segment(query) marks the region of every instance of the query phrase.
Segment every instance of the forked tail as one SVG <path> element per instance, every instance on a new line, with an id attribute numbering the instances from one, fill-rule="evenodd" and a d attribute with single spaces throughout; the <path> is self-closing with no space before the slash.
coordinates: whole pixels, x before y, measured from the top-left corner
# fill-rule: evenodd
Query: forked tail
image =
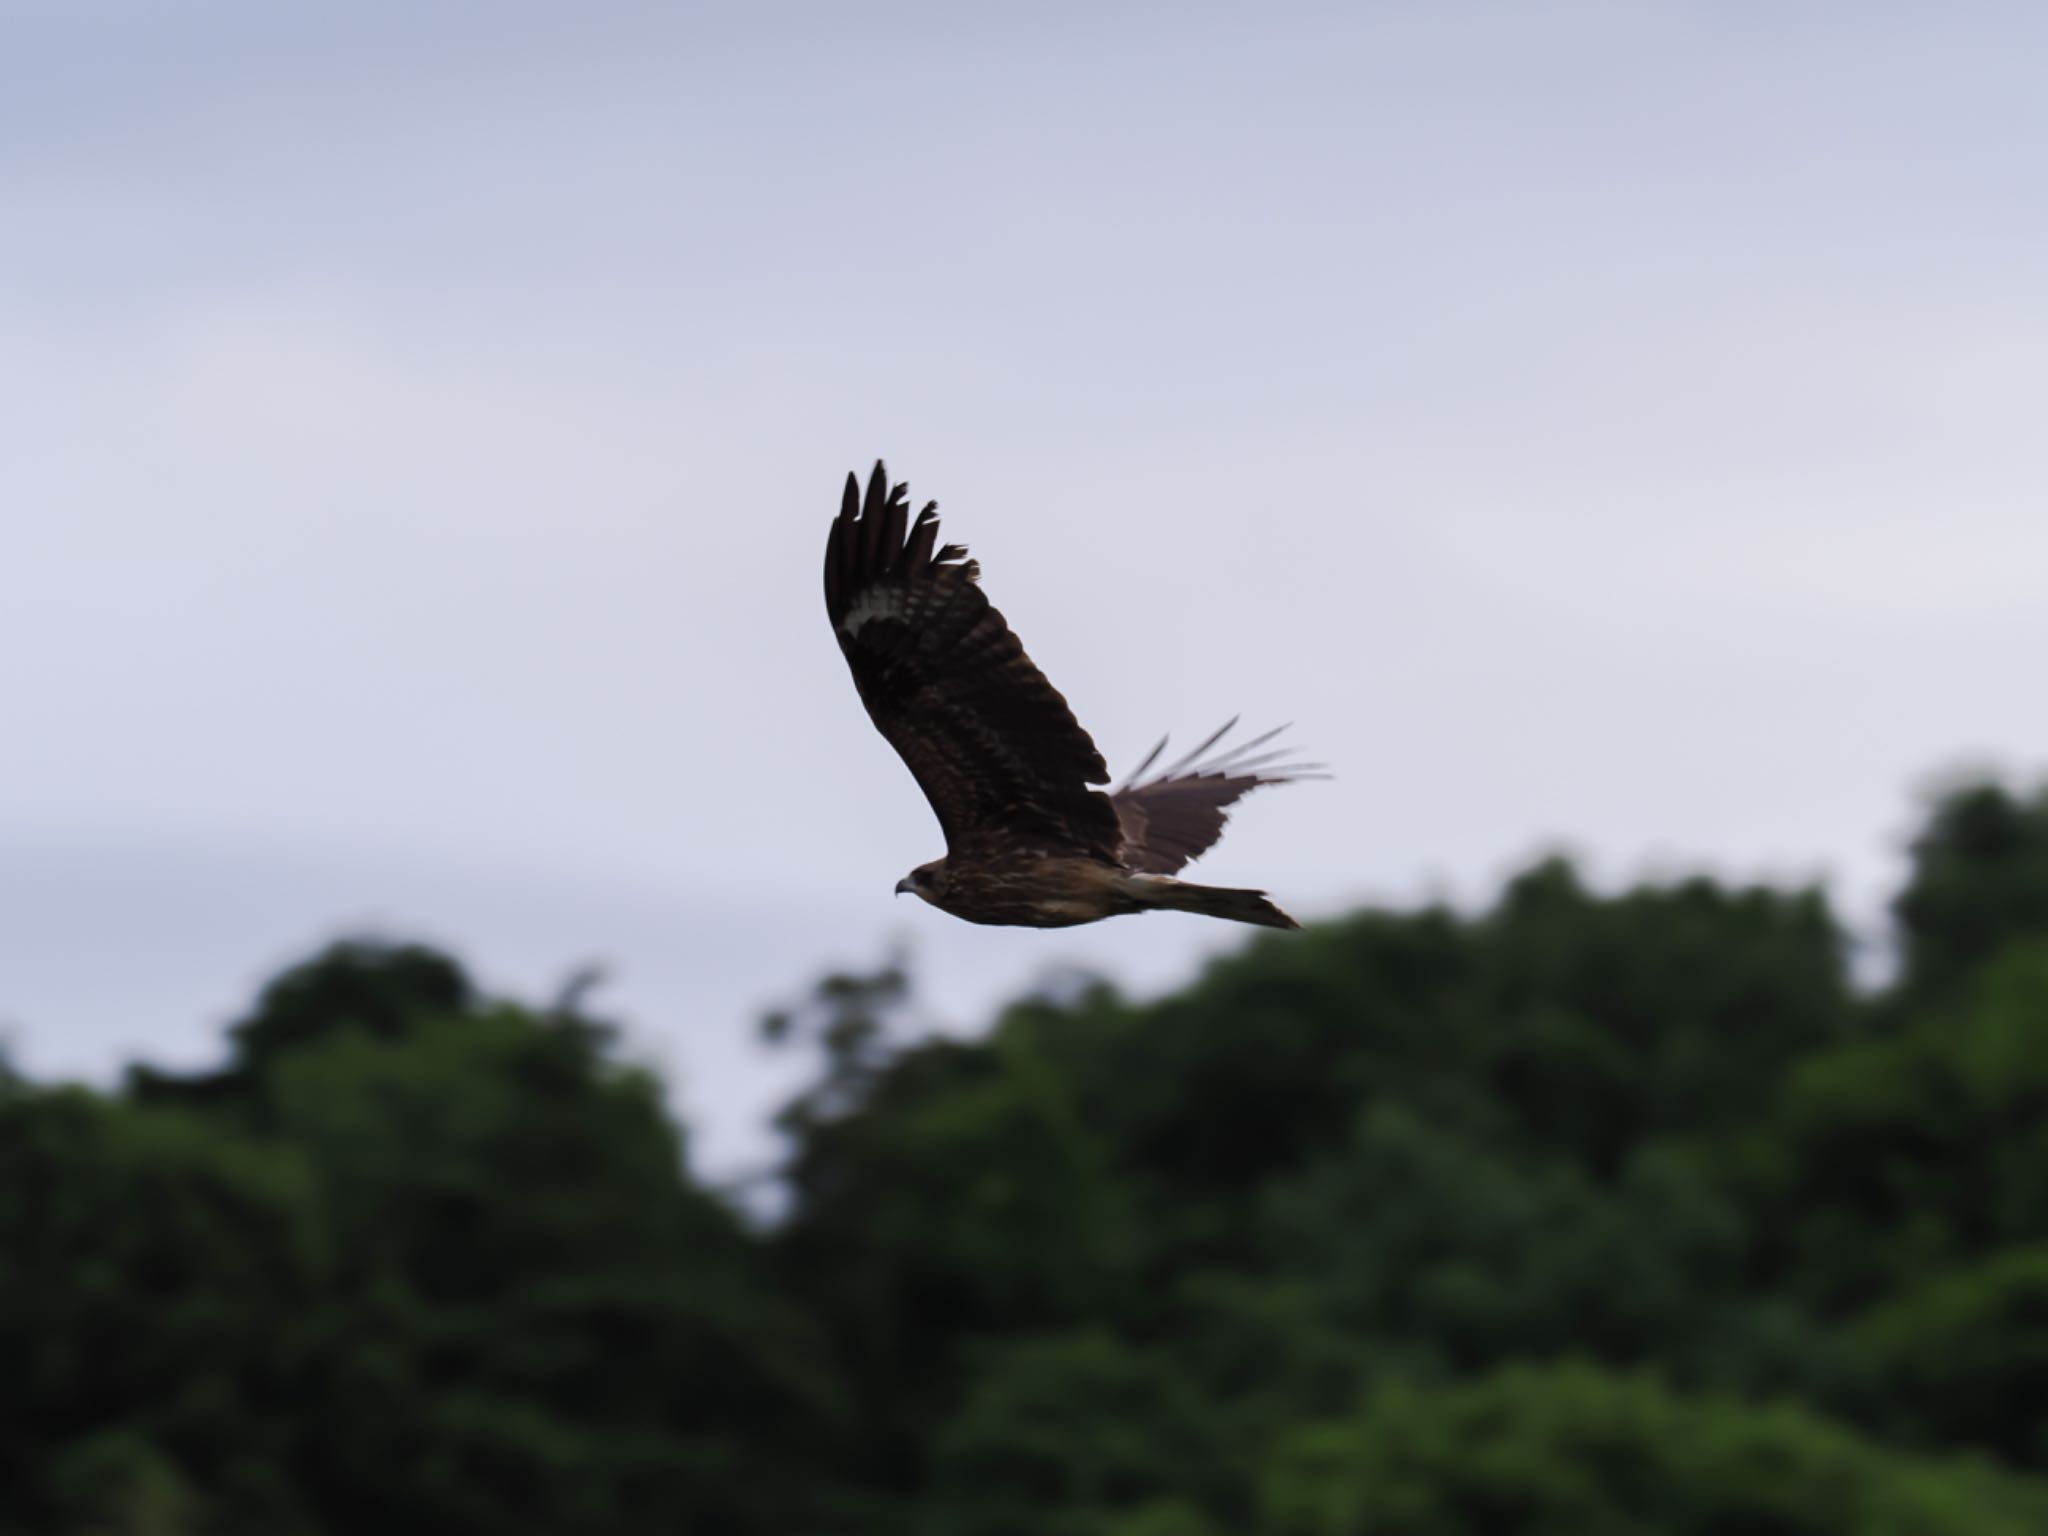
<path id="1" fill-rule="evenodd" d="M 1282 929 L 1298 929 L 1300 924 L 1274 905 L 1262 891 L 1201 885 L 1161 876 L 1139 875 L 1130 877 L 1125 889 L 1146 908 L 1183 911 L 1245 923 Z"/>

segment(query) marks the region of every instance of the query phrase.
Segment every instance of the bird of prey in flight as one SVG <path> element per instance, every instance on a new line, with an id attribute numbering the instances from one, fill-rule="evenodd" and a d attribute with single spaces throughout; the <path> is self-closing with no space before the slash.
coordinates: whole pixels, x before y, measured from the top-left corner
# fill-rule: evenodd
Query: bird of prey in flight
<path id="1" fill-rule="evenodd" d="M 864 494 L 851 473 L 825 549 L 824 586 L 828 617 L 872 722 L 903 759 L 939 818 L 947 855 L 917 867 L 896 886 L 957 917 L 981 924 L 1063 928 L 1126 913 L 1173 909 L 1288 930 L 1300 926 L 1259 891 L 1208 886 L 1173 879 L 1176 872 L 1216 842 L 1232 803 L 1257 786 L 1311 776 L 1312 764 L 1281 764 L 1285 751 L 1257 752 L 1277 730 L 1203 762 L 1230 724 L 1171 766 L 1146 777 L 1165 745 L 1164 739 L 1113 794 L 1089 787 L 1109 782 L 1105 761 L 1060 694 L 1039 671 L 978 584 L 978 566 L 959 545 L 939 545 L 935 502 L 911 517 L 906 484 L 892 486 L 878 461 Z"/>

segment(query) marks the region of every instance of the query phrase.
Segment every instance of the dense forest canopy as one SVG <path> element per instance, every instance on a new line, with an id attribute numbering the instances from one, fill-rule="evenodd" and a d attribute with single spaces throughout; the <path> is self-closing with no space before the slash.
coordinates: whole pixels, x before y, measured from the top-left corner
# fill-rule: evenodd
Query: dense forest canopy
<path id="1" fill-rule="evenodd" d="M 275 979 L 233 1031 L 227 1065 L 199 1078 L 136 1070 L 116 1093 L 0 1076 L 0 1533 L 708 1532 L 744 1536 L 1623 1536 L 1624 1532 L 2001 1536 L 2048 1531 L 2048 799 L 1982 783 L 1932 807 L 1897 904 L 1900 974 L 1875 994 L 1850 984 L 1843 932 L 1821 893 L 1687 881 L 1599 896 L 1559 860 L 1523 872 L 1483 914 L 1369 911 L 1251 944 L 1169 997 L 1138 1004 L 1103 984 L 1017 1002 L 975 1040 L 909 1037 L 910 979 L 893 967 L 829 978 L 771 1031 L 820 1067 L 787 1111 L 786 1207 L 755 1222 L 695 1180 L 655 1079 L 623 1063 L 576 988 L 545 1008 L 486 997 L 447 956 L 391 943 L 342 944 Z"/>

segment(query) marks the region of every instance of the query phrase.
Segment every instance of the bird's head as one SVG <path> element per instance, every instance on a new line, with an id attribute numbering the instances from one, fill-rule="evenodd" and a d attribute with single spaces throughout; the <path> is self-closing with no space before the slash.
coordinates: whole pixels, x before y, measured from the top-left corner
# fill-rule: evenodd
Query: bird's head
<path id="1" fill-rule="evenodd" d="M 895 891 L 898 895 L 909 892 L 932 904 L 937 904 L 945 883 L 944 858 L 918 866 L 896 884 Z"/>

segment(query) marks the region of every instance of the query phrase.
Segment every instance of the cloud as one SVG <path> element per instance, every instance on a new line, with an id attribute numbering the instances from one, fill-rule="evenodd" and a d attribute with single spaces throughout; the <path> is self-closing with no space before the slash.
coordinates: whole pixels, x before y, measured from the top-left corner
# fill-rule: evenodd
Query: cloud
<path id="1" fill-rule="evenodd" d="M 1238 713 L 1295 731 L 1340 777 L 1253 801 L 1205 869 L 1308 911 L 1441 888 L 1476 897 L 1522 852 L 1560 838 L 1619 875 L 1652 861 L 1836 877 L 1862 913 L 1893 878 L 1908 783 L 1958 753 L 2048 762 L 2048 718 L 2027 706 L 2048 632 L 2037 400 L 2048 328 L 2026 192 L 2046 107 L 2027 70 L 2038 20 L 1878 12 L 1850 30 L 1785 19 L 1568 4 L 1486 19 L 1311 7 L 1275 14 L 1044 11 L 1009 19 L 929 8 L 613 9 L 603 23 L 524 3 L 477 22 L 378 4 L 312 19 L 217 2 L 169 21 L 144 6 L 46 9 L 0 69 L 0 191 L 16 214 L 0 277 L 0 401 L 12 428 L 0 562 L 0 699 L 9 722 L 0 836 L 392 848 L 437 869 L 513 865 L 543 884 L 844 916 L 790 922 L 787 946 L 742 944 L 764 994 L 790 985 L 796 952 L 845 952 L 895 920 L 885 888 L 939 846 L 928 809 L 861 714 L 819 611 L 816 564 L 841 475 L 884 454 L 983 561 L 989 590 L 1116 765 Z M 1018 977 L 991 956 L 1194 954 L 1199 941 L 1121 925 L 1042 952 L 1033 936 L 931 930 L 931 955 Z M 229 901 L 248 967 L 298 941 Z M 433 887 L 382 865 L 409 921 L 435 923 Z M 558 963 L 537 922 L 503 941 L 506 967 Z M 331 910 L 294 906 L 302 933 L 372 902 L 374 881 Z M 179 996 L 232 996 L 225 959 Z"/>

